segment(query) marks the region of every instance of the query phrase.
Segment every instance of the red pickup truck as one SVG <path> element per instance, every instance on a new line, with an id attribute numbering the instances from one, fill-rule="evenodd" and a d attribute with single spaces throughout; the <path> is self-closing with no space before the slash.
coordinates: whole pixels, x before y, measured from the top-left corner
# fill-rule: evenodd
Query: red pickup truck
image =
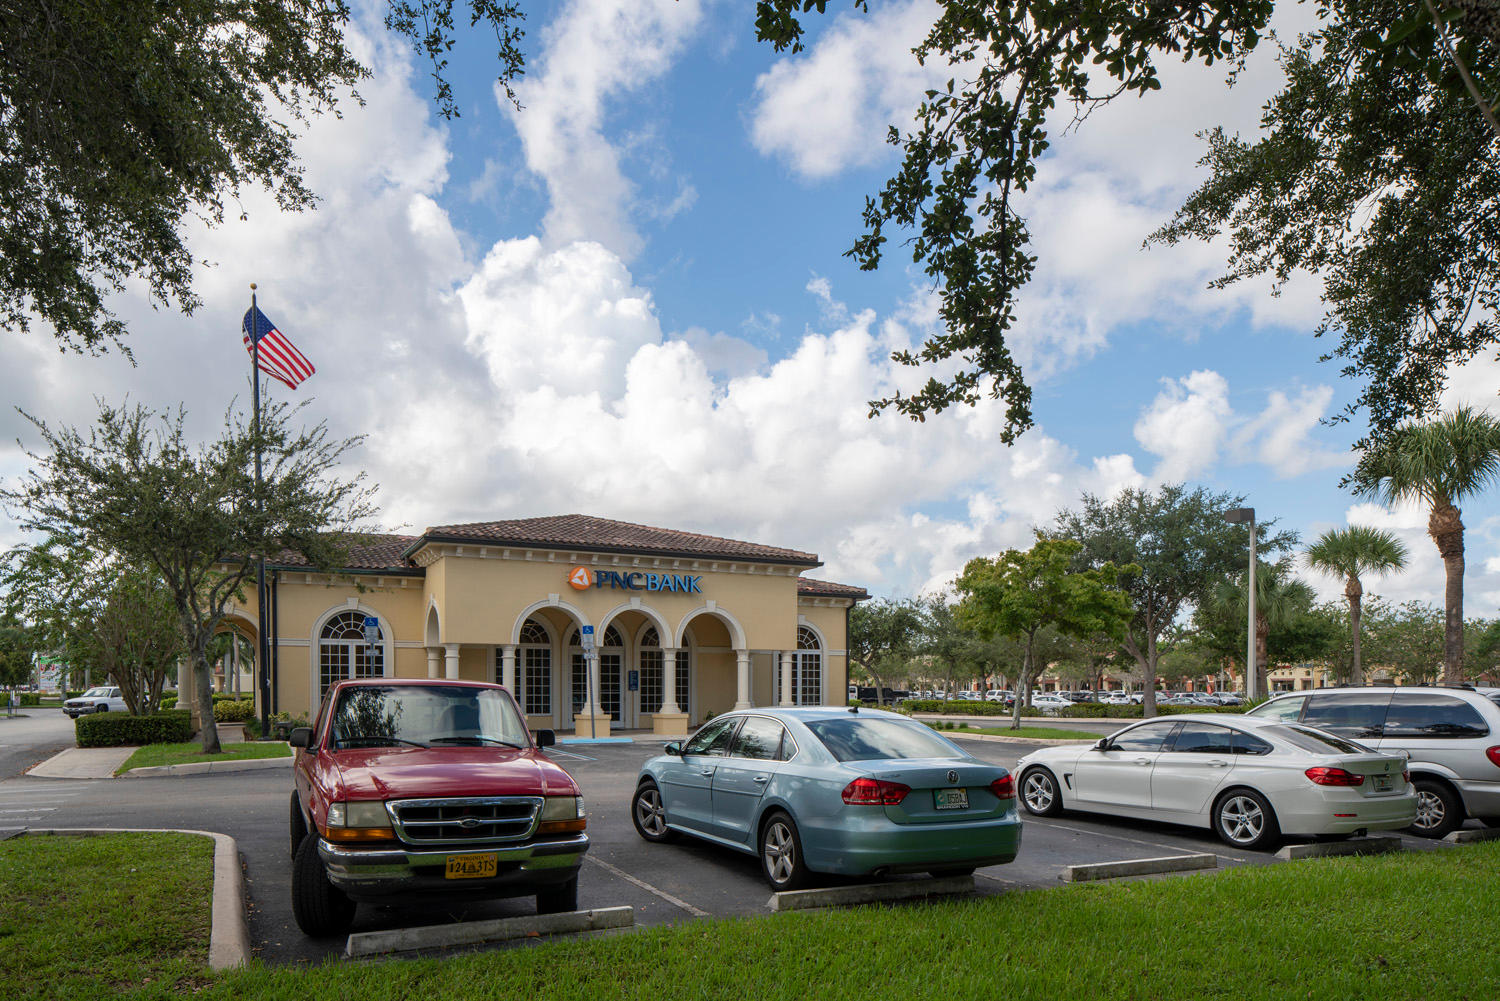
<path id="1" fill-rule="evenodd" d="M 292 903 L 296 923 L 308 935 L 318 937 L 347 933 L 358 902 L 535 895 L 538 913 L 576 910 L 578 872 L 589 845 L 583 800 L 573 778 L 538 750 L 555 742 L 552 730 L 539 730 L 534 741 L 510 692 L 498 685 L 448 680 L 365 679 L 338 683 L 329 690 L 315 726 L 293 730 L 295 790 L 291 797 Z"/>

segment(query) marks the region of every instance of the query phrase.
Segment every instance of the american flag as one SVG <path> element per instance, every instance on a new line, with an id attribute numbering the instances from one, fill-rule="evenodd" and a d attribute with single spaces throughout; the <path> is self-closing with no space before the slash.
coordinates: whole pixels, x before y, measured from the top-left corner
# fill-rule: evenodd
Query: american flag
<path id="1" fill-rule="evenodd" d="M 259 368 L 294 389 L 304 380 L 315 373 L 315 368 L 257 307 L 253 306 L 245 313 L 243 323 L 244 345 L 253 356 L 252 329 L 259 341 Z"/>

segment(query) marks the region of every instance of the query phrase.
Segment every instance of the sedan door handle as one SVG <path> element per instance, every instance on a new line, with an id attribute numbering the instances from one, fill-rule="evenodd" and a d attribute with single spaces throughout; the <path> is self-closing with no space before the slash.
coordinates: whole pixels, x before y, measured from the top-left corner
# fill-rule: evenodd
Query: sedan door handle
<path id="1" fill-rule="evenodd" d="M 1152 759 L 1143 757 L 1135 759 L 1135 763 L 1139 765 L 1148 765 L 1152 763 Z"/>
<path id="2" fill-rule="evenodd" d="M 757 775 L 753 777 L 753 781 L 757 783 L 764 783 L 768 781 L 769 777 L 768 775 L 763 774 L 761 775 Z"/>
<path id="3" fill-rule="evenodd" d="M 711 768 L 701 769 L 700 774 L 704 776 L 713 776 L 715 769 Z"/>
<path id="4" fill-rule="evenodd" d="M 1227 766 L 1227 762 L 1223 760 L 1218 760 L 1216 759 L 1207 761 L 1206 764 L 1210 767 L 1222 768 Z"/>

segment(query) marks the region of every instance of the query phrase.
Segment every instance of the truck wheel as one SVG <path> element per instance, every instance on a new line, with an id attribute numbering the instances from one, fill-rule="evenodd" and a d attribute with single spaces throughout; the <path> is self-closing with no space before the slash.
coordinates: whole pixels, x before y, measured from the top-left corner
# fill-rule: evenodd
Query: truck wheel
<path id="1" fill-rule="evenodd" d="M 295 859 L 298 849 L 308 833 L 305 821 L 302 814 L 299 798 L 295 791 L 291 796 L 289 825 L 290 843 L 289 856 Z"/>
<path id="2" fill-rule="evenodd" d="M 97 713 L 101 713 L 109 711 L 109 708 L 107 704 L 96 704 L 94 711 Z"/>
<path id="3" fill-rule="evenodd" d="M 291 888 L 293 916 L 298 926 L 309 937 L 320 938 L 346 934 L 351 926 L 356 904 L 331 884 L 318 852 L 318 837 L 309 833 L 299 846 L 293 862 Z"/>
<path id="4" fill-rule="evenodd" d="M 536 893 L 536 906 L 538 914 L 566 913 L 578 910 L 578 878 L 576 873 L 567 882 L 546 888 Z"/>

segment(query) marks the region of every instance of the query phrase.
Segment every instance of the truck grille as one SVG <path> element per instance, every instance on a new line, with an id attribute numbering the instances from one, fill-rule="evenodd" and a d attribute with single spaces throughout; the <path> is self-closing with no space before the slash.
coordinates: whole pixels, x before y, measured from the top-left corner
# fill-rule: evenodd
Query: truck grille
<path id="1" fill-rule="evenodd" d="M 452 798 L 391 801 L 387 804 L 395 832 L 402 841 L 418 845 L 453 845 L 524 840 L 534 832 L 543 801 L 541 797 L 484 797 L 480 798 Z"/>

